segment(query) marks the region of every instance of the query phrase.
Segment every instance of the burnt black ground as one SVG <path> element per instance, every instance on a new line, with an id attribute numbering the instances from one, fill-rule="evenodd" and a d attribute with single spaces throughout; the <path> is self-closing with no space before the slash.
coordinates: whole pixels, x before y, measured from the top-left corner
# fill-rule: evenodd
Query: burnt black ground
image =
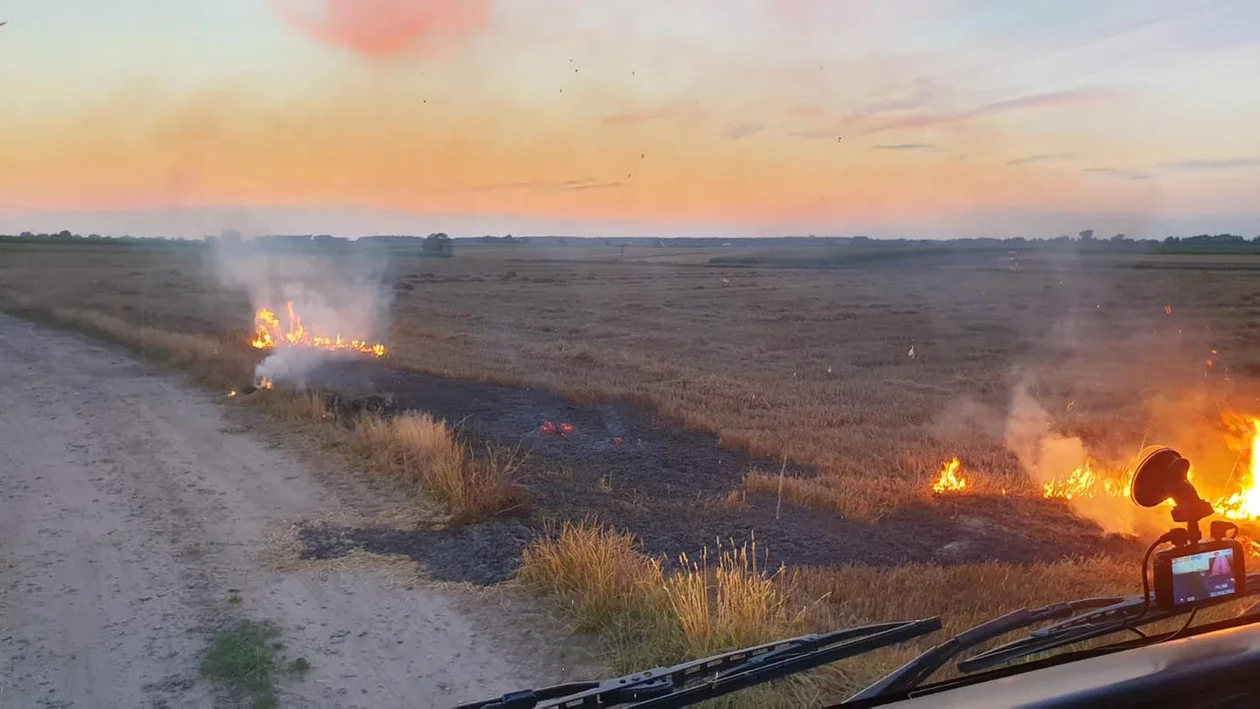
<path id="1" fill-rule="evenodd" d="M 311 527 L 304 531 L 308 557 L 329 557 L 357 548 L 412 557 L 435 578 L 484 584 L 506 579 L 516 567 L 524 540 L 544 529 L 545 523 L 594 517 L 636 534 L 647 553 L 674 559 L 682 552 L 694 557 L 704 547 L 756 539 L 759 551 L 771 565 L 902 564 L 909 562 L 958 563 L 993 560 L 1025 563 L 1104 553 L 1132 553 L 1137 542 L 1101 532 L 1093 523 L 1077 518 L 1061 502 L 969 495 L 950 495 L 933 504 L 914 504 L 871 523 L 843 519 L 836 513 L 806 510 L 785 504 L 776 520 L 774 497 L 747 497 L 747 505 L 737 508 L 718 502 L 738 486 L 750 466 L 777 471 L 778 464 L 719 447 L 716 435 L 682 429 L 643 408 L 623 403 L 578 404 L 544 391 L 449 379 L 373 361 L 346 361 L 325 365 L 311 380 L 336 396 L 348 411 L 366 405 L 391 411 L 422 410 L 455 424 L 476 447 L 485 442 L 521 447 L 527 454 L 522 473 L 534 496 L 535 514 L 528 520 L 496 520 L 442 530 L 347 529 L 328 526 Z M 539 428 L 545 421 L 573 426 L 570 435 L 544 435 Z M 792 474 L 810 474 L 807 470 L 788 468 Z"/>

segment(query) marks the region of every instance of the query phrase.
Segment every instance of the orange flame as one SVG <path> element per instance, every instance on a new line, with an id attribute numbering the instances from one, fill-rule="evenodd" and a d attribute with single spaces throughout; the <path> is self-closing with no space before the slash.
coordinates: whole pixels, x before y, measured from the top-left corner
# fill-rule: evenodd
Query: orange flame
<path id="1" fill-rule="evenodd" d="M 1260 521 L 1260 462 L 1260 418 L 1227 413 L 1224 417 L 1224 423 L 1230 430 L 1233 445 L 1246 460 L 1240 460 L 1241 475 L 1231 476 L 1229 484 L 1237 487 L 1235 491 L 1220 496 L 1213 504 L 1217 514 L 1226 518 L 1239 521 Z M 1043 497 L 1048 498 L 1072 499 L 1106 497 L 1129 497 L 1133 471 L 1120 474 L 1098 472 L 1088 460 L 1066 477 L 1052 479 L 1043 486 Z M 1194 469 L 1187 473 L 1188 479 L 1194 480 Z M 1167 500 L 1160 506 L 1173 506 L 1173 501 Z"/>
<path id="2" fill-rule="evenodd" d="M 366 342 L 365 340 L 346 339 L 340 335 L 330 336 L 309 331 L 294 310 L 293 301 L 286 302 L 287 324 L 282 324 L 275 312 L 266 308 L 260 308 L 255 315 L 255 336 L 251 342 L 252 346 L 260 350 L 274 349 L 279 346 L 307 347 L 328 350 L 347 350 L 360 352 L 382 358 L 387 353 L 384 344 Z"/>
<path id="3" fill-rule="evenodd" d="M 1257 474 L 1260 470 L 1260 419 L 1247 417 L 1244 423 L 1237 420 L 1241 417 L 1231 417 L 1235 420 L 1227 419 L 1227 423 L 1232 423 L 1237 428 L 1241 422 L 1245 445 L 1241 453 L 1247 456 L 1246 467 L 1242 475 L 1238 478 L 1240 490 L 1221 498 L 1214 505 L 1220 515 L 1236 520 L 1251 521 L 1260 519 L 1260 482 L 1257 478 Z"/>
<path id="4" fill-rule="evenodd" d="M 1091 461 L 1087 460 L 1065 477 L 1051 479 L 1043 485 L 1043 497 L 1048 499 L 1059 498 L 1069 500 L 1076 498 L 1109 497 L 1126 497 L 1130 494 L 1132 474 L 1121 476 L 1096 472 Z"/>
<path id="5" fill-rule="evenodd" d="M 966 487 L 966 480 L 959 473 L 961 464 L 959 458 L 955 457 L 943 465 L 938 481 L 933 484 L 932 488 L 935 493 L 960 492 Z"/>

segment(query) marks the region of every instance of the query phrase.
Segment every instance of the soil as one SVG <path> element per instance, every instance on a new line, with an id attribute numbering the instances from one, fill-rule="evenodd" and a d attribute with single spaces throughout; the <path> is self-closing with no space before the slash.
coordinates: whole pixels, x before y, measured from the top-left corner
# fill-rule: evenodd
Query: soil
<path id="1" fill-rule="evenodd" d="M 636 534 L 646 552 L 672 561 L 682 552 L 693 558 L 705 547 L 756 540 L 758 555 L 771 565 L 897 565 L 915 561 L 948 564 L 993 560 L 1024 563 L 1095 554 L 1132 554 L 1136 541 L 1102 533 L 1097 526 L 1076 516 L 1061 502 L 977 495 L 952 495 L 933 504 L 915 503 L 873 522 L 849 521 L 834 513 L 804 509 L 784 503 L 777 511 L 774 496 L 749 496 L 736 506 L 724 500 L 751 468 L 778 471 L 780 464 L 721 447 L 713 434 L 685 429 L 643 407 L 621 402 L 577 403 L 545 391 L 478 382 L 452 380 L 371 360 L 349 360 L 324 365 L 310 380 L 330 394 L 343 411 L 371 408 L 385 411 L 422 410 L 455 424 L 476 449 L 487 443 L 524 449 L 523 481 L 534 493 L 534 515 L 528 520 L 494 520 L 465 527 L 438 530 L 348 529 L 326 525 L 304 529 L 308 555 L 319 558 L 359 549 L 410 556 L 437 578 L 484 584 L 508 578 L 516 566 L 523 541 L 560 523 L 593 517 Z M 811 471 L 788 465 L 788 475 L 810 475 Z"/>

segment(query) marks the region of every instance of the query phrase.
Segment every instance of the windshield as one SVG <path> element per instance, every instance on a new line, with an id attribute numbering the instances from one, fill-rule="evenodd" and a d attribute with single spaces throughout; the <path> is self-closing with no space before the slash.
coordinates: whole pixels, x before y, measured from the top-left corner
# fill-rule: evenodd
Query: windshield
<path id="1" fill-rule="evenodd" d="M 33 491 L 0 512 L 36 520 L 9 535 L 36 556 L 60 550 L 37 532 L 54 521 L 86 539 L 129 524 L 170 556 L 134 596 L 203 576 L 208 590 L 162 612 L 202 620 L 175 669 L 153 659 L 118 705 L 140 704 L 141 686 L 186 676 L 190 688 L 305 699 L 344 687 L 375 707 L 427 695 L 455 705 L 527 687 L 606 677 L 808 634 L 940 616 L 943 630 L 736 694 L 751 701 L 816 704 L 846 698 L 945 638 L 1021 607 L 1141 594 L 1143 550 L 1171 526 L 1171 501 L 1146 510 L 1130 502 L 1134 458 L 1145 445 L 1170 445 L 1191 462 L 1189 479 L 1219 518 L 1239 523 L 1245 554 L 1260 507 L 1260 299 L 1254 283 L 1260 268 L 1260 95 L 1246 81 L 1260 63 L 1260 6 L 1247 0 L 1112 2 L 729 0 L 228 0 L 174 3 L 16 0 L 0 11 L 0 81 L 9 100 L 0 118 L 0 329 L 16 408 L 6 420 L 19 470 L 5 486 Z M 204 650 L 235 622 L 267 622 L 284 648 L 265 688 L 242 688 L 200 670 Z M 51 660 L 24 659 L 10 675 L 36 677 L 70 667 L 69 616 L 44 618 L 38 588 L 82 587 L 76 571 L 53 584 L 13 561 L 23 594 L 13 625 Z M 134 498 L 102 473 L 136 482 L 138 515 L 93 522 L 66 499 L 104 500 L 83 510 L 123 509 Z M 354 609 L 316 611 L 326 591 L 371 584 Z M 420 619 L 439 607 L 445 645 L 426 641 Z M 29 679 L 4 680 L 0 696 L 43 697 Z M 175 509 L 204 522 L 193 556 Z M 109 573 L 138 579 L 125 548 Z M 0 666 L 34 656 L 0 643 Z M 293 598 L 260 591 L 297 580 Z M 369 631 L 341 656 L 327 649 Z M 283 669 L 300 656 L 308 682 Z M 79 671 L 80 692 L 104 680 Z M 146 428 L 121 425 L 145 411 Z"/>

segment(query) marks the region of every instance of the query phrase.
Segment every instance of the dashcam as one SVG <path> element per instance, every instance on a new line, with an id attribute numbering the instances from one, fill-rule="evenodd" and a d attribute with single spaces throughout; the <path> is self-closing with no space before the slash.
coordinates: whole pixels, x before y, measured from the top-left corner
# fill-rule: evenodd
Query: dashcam
<path id="1" fill-rule="evenodd" d="M 1246 577 L 1244 553 L 1240 544 L 1231 538 L 1202 542 L 1161 552 L 1155 556 L 1154 573 L 1155 601 L 1161 608 L 1172 609 L 1235 596 L 1243 592 Z"/>

